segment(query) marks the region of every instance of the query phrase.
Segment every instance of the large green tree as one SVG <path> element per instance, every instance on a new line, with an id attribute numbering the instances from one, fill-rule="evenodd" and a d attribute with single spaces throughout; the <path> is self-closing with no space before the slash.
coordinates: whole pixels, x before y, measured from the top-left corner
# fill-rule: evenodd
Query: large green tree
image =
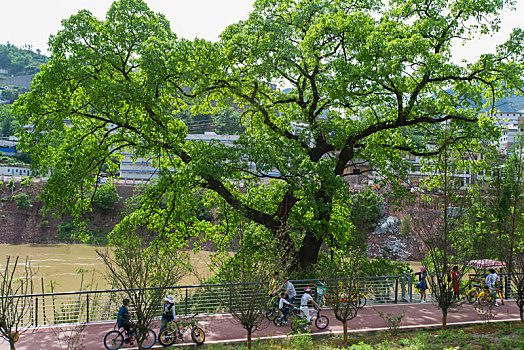
<path id="1" fill-rule="evenodd" d="M 366 162 L 385 179 L 404 178 L 408 165 L 401 154 L 432 156 L 441 150 L 428 144 L 442 122 L 455 123 L 457 132 L 451 141 L 493 137 L 497 135 L 488 116 L 478 116 L 484 90 L 495 99 L 501 83 L 510 88 L 519 82 L 519 71 L 506 57 L 520 48 L 517 40 L 494 55 L 484 55 L 476 62 L 460 65 L 451 62 L 451 42 L 497 30 L 498 14 L 512 0 L 390 1 L 386 4 L 363 0 L 257 0 L 248 19 L 227 27 L 216 44 L 198 39 L 191 41 L 176 38 L 163 15 L 152 13 L 142 0 L 119 0 L 110 7 L 105 20 L 96 19 L 89 11 L 82 11 L 63 22 L 63 29 L 50 38 L 51 58 L 33 82 L 32 91 L 17 101 L 17 110 L 22 116 L 20 125 L 33 124 L 33 131 L 21 134 L 21 145 L 31 153 L 40 172 L 52 172 L 46 191 L 49 204 L 57 204 L 71 211 L 87 208 L 79 199 L 83 187 L 93 185 L 93 174 L 125 150 L 131 150 L 138 156 L 151 156 L 162 177 L 155 189 L 158 196 L 169 196 L 178 208 L 192 203 L 175 199 L 181 185 L 190 192 L 200 190 L 195 198 L 215 195 L 223 204 L 260 226 L 263 234 L 287 248 L 296 268 L 316 263 L 322 242 L 346 243 L 353 225 L 339 218 L 348 217 L 346 167 L 355 162 Z M 245 129 L 237 143 L 229 147 L 217 142 L 186 142 L 186 125 L 175 115 L 189 103 L 195 113 L 213 113 L 233 106 L 242 109 L 241 121 Z M 180 219 L 169 208 L 155 212 L 168 224 Z M 68 128 L 63 120 L 72 121 Z"/>

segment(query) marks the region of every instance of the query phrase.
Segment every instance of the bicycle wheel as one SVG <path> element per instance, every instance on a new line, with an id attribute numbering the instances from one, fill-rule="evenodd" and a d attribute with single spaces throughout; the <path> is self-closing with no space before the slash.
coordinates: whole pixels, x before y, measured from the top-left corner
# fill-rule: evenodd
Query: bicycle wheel
<path id="1" fill-rule="evenodd" d="M 171 345 L 175 342 L 176 338 L 175 332 L 168 329 L 164 329 L 159 333 L 158 337 L 160 344 L 166 347 Z"/>
<path id="2" fill-rule="evenodd" d="M 273 321 L 274 325 L 278 327 L 280 327 L 282 325 L 283 321 L 283 317 L 281 315 L 280 317 L 276 317 Z"/>
<path id="3" fill-rule="evenodd" d="M 124 340 L 124 338 L 121 332 L 117 330 L 114 330 L 107 333 L 104 338 L 104 345 L 106 349 L 111 350 L 115 350 L 121 348 L 123 344 Z"/>
<path id="4" fill-rule="evenodd" d="M 152 347 L 153 347 L 156 342 L 156 334 L 152 329 L 148 329 L 148 331 L 146 337 L 143 341 L 142 346 L 144 349 L 148 349 Z"/>
<path id="5" fill-rule="evenodd" d="M 520 308 L 523 302 L 523 300 L 521 299 L 517 299 L 516 302 L 517 306 Z"/>
<path id="6" fill-rule="evenodd" d="M 466 295 L 466 298 L 469 303 L 472 304 L 476 301 L 477 298 L 476 297 L 477 293 L 476 290 L 472 289 L 473 290 L 469 290 Z"/>
<path id="7" fill-rule="evenodd" d="M 191 333 L 191 337 L 194 342 L 198 345 L 202 345 L 205 341 L 205 334 L 203 330 L 199 327 L 193 327 Z"/>
<path id="8" fill-rule="evenodd" d="M 366 304 L 367 303 L 367 299 L 365 295 L 359 293 L 357 296 L 357 305 L 359 308 L 363 308 Z"/>
<path id="9" fill-rule="evenodd" d="M 491 297 L 491 296 L 485 293 L 481 293 L 479 297 L 478 296 L 478 301 L 481 306 L 486 306 L 492 302 Z"/>
<path id="10" fill-rule="evenodd" d="M 315 320 L 315 326 L 319 329 L 325 329 L 329 324 L 329 320 L 327 316 L 323 315 L 319 315 Z"/>
<path id="11" fill-rule="evenodd" d="M 278 308 L 276 307 L 270 307 L 266 312 L 266 314 L 265 315 L 268 320 L 273 321 L 277 316 L 278 312 Z"/>

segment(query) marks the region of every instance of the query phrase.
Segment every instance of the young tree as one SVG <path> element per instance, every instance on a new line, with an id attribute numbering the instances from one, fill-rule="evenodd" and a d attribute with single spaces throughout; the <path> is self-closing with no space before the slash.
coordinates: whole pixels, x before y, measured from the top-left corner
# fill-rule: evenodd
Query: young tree
<path id="1" fill-rule="evenodd" d="M 466 2 L 459 0 L 432 2 L 420 0 L 378 2 L 337 0 L 331 1 L 257 0 L 249 18 L 227 28 L 217 43 L 179 39 L 172 33 L 164 16 L 151 12 L 143 0 L 118 0 L 110 7 L 105 20 L 98 20 L 86 9 L 63 21 L 63 29 L 50 38 L 51 59 L 33 81 L 32 90 L 18 99 L 15 109 L 20 116 L 20 125 L 33 125 L 33 130 L 21 133 L 20 146 L 32 155 L 36 169 L 42 174 L 51 173 L 46 192 L 48 203 L 76 213 L 87 208 L 76 200 L 110 159 L 119 159 L 124 151 L 135 153 L 136 157 L 151 156 L 161 175 L 166 178 L 158 192 L 176 191 L 175 175 L 181 175 L 193 186 L 210 190 L 247 218 L 265 229 L 293 258 L 293 268 L 306 268 L 317 261 L 321 246 L 328 238 L 347 235 L 347 230 L 336 231 L 331 224 L 338 209 L 334 199 L 344 193 L 347 167 L 356 162 L 367 162 L 385 182 L 404 177 L 410 164 L 401 155 L 409 153 L 419 156 L 438 154 L 442 149 L 429 147 L 427 130 L 436 129 L 446 121 L 455 121 L 462 136 L 451 140 L 499 137 L 488 116 L 479 116 L 483 93 L 487 91 L 491 101 L 507 89 L 496 90 L 501 84 L 512 88 L 522 84 L 521 72 L 508 62 L 508 51 L 518 51 L 522 44 L 515 39 L 496 55 L 482 55 L 479 60 L 464 66 L 451 62 L 451 45 L 454 40 L 473 38 L 479 25 L 482 34 L 496 32 L 500 12 L 511 0 Z M 173 115 L 185 108 L 190 100 L 196 113 L 221 111 L 233 105 L 243 109 L 241 122 L 246 129 L 234 145 L 185 141 L 187 126 Z M 291 86 L 289 92 L 275 89 L 276 84 Z M 165 211 L 166 221 L 173 214 Z"/>
<path id="2" fill-rule="evenodd" d="M 492 204 L 493 239 L 495 256 L 506 262 L 507 270 L 510 279 L 510 283 L 513 287 L 520 313 L 521 322 L 524 322 L 524 236 L 523 232 L 524 224 L 523 216 L 524 212 L 523 192 L 524 188 L 524 140 L 521 135 L 514 139 L 514 145 L 504 163 L 494 167 L 492 174 L 491 191 L 493 195 Z"/>
<path id="3" fill-rule="evenodd" d="M 416 221 L 414 227 L 422 250 L 425 254 L 423 261 L 427 270 L 427 279 L 433 298 L 442 313 L 442 328 L 446 329 L 448 310 L 458 305 L 455 296 L 455 289 L 465 273 L 468 263 L 476 254 L 469 242 L 474 240 L 477 233 L 476 229 L 466 224 L 465 205 L 468 192 L 462 189 L 466 183 L 468 179 L 460 179 L 454 174 L 460 174 L 465 169 L 474 174 L 482 172 L 482 163 L 477 162 L 477 153 L 483 144 L 467 139 L 461 140 L 457 143 L 451 142 L 452 138 L 460 137 L 460 126 L 453 122 L 449 122 L 439 136 L 436 143 L 444 150 L 439 157 L 428 163 L 424 170 L 432 174 L 426 181 L 429 188 L 438 187 L 442 189 L 442 200 L 439 210 L 426 210 L 415 215 Z M 455 147 L 451 148 L 452 143 Z"/>
<path id="4" fill-rule="evenodd" d="M 109 249 L 96 251 L 103 260 L 108 270 L 108 279 L 115 288 L 122 289 L 134 310 L 134 324 L 137 330 L 136 340 L 140 349 L 142 349 L 142 344 L 146 339 L 153 320 L 158 314 L 162 300 L 167 288 L 176 284 L 188 269 L 188 257 L 182 249 L 183 247 L 178 239 L 173 239 L 173 234 L 168 231 L 161 232 L 155 239 L 151 240 L 150 235 L 143 236 L 137 233 L 137 228 L 143 225 L 148 219 L 135 214 L 120 222 L 109 237 Z"/>
<path id="5" fill-rule="evenodd" d="M 8 341 L 11 350 L 15 350 L 15 344 L 18 340 L 19 334 L 22 329 L 31 325 L 25 317 L 31 309 L 32 305 L 29 299 L 22 296 L 33 293 L 33 272 L 31 268 L 30 261 L 26 258 L 25 263 L 20 267 L 18 256 L 14 260 L 9 256 L 7 256 L 4 268 L 0 272 L 0 336 L 4 339 Z"/>
<path id="6" fill-rule="evenodd" d="M 357 316 L 358 312 L 361 308 L 359 301 L 359 294 L 362 289 L 362 282 L 359 277 L 362 277 L 361 265 L 363 260 L 359 250 L 353 250 L 346 254 L 336 254 L 333 259 L 323 261 L 320 267 L 326 289 L 326 294 L 324 299 L 327 305 L 333 308 L 336 319 L 343 323 L 343 327 L 344 343 L 347 344 L 348 340 L 348 333 L 347 322 Z"/>
<path id="7" fill-rule="evenodd" d="M 279 260 L 275 250 L 268 247 L 269 249 L 258 250 L 254 245 L 249 243 L 250 235 L 253 239 L 253 232 L 249 232 L 242 223 L 239 233 L 240 245 L 237 252 L 232 256 L 226 251 L 216 254 L 210 267 L 210 271 L 214 273 L 213 283 L 224 283 L 228 296 L 219 295 L 216 288 L 213 284 L 208 284 L 208 291 L 216 295 L 221 304 L 247 332 L 247 348 L 251 350 L 252 342 L 252 336 L 256 331 L 266 328 L 269 323 L 266 314 L 268 308 L 269 292 L 268 283 L 274 275 L 274 271 L 279 271 Z"/>

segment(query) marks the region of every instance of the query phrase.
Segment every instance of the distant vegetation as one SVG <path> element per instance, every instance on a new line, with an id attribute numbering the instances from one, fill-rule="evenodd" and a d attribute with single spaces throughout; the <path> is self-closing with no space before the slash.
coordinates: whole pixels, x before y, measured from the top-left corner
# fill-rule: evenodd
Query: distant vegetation
<path id="1" fill-rule="evenodd" d="M 0 136 L 5 136 L 3 137 L 14 135 L 18 127 L 18 122 L 15 117 L 11 112 L 11 105 L 7 104 L 3 104 L 5 105 L 0 105 Z"/>
<path id="2" fill-rule="evenodd" d="M 36 52 L 30 51 L 31 47 L 23 48 L 19 48 L 9 43 L 6 45 L 0 45 L 0 69 L 8 70 L 7 76 L 29 75 L 38 73 L 42 64 L 48 61 L 48 57 L 40 54 L 40 49 Z M 0 78 L 7 74 L 0 74 Z"/>
<path id="3" fill-rule="evenodd" d="M 20 167 L 26 166 L 30 164 L 30 159 L 28 155 L 24 154 L 20 155 L 12 156 L 0 156 L 0 163 L 1 165 L 14 166 L 22 166 Z"/>

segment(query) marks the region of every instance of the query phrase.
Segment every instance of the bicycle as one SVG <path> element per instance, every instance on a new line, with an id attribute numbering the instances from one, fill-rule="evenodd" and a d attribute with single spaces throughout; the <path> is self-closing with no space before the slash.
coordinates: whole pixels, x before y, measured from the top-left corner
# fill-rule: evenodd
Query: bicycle
<path id="1" fill-rule="evenodd" d="M 267 305 L 268 309 L 266 311 L 265 316 L 269 321 L 273 321 L 277 316 L 279 311 L 278 305 L 279 307 L 279 298 L 278 293 L 276 293 L 271 295 L 270 300 L 269 300 Z"/>
<path id="2" fill-rule="evenodd" d="M 472 284 L 470 280 L 470 285 L 469 289 L 466 293 L 466 298 L 469 303 L 472 304 L 476 301 L 477 301 L 483 290 L 482 285 L 481 287 L 481 282 L 475 281 L 474 280 Z"/>
<path id="3" fill-rule="evenodd" d="M 202 345 L 205 341 L 205 333 L 202 328 L 199 327 L 197 321 L 193 319 L 194 315 L 189 322 L 184 322 L 179 320 L 175 321 L 176 329 L 175 329 L 170 321 L 167 328 L 160 330 L 158 337 L 160 344 L 166 347 L 172 345 L 178 337 L 182 341 L 185 333 L 189 330 L 191 330 L 191 339 L 198 345 Z"/>
<path id="4" fill-rule="evenodd" d="M 367 299 L 366 295 L 360 292 L 357 292 L 353 294 L 349 297 L 341 296 L 339 296 L 338 304 L 342 304 L 350 302 L 353 305 L 361 309 L 362 308 L 366 305 L 367 301 Z M 327 296 L 326 294 L 326 300 L 329 304 L 333 304 L 335 300 L 334 301 L 334 297 L 332 297 L 328 294 Z M 343 287 L 342 282 L 339 282 L 340 285 L 340 289 L 339 294 L 342 294 Z"/>
<path id="5" fill-rule="evenodd" d="M 479 295 L 477 299 L 480 305 L 485 306 L 489 304 L 495 304 L 496 302 L 497 297 L 501 300 L 501 304 L 504 305 L 504 301 L 503 299 L 501 290 L 499 286 L 497 286 L 497 290 L 494 296 L 489 289 L 484 289 Z"/>
<path id="6" fill-rule="evenodd" d="M 116 350 L 121 348 L 124 344 L 128 344 L 132 342 L 132 337 L 136 337 L 137 332 L 135 326 L 130 333 L 126 332 L 123 330 L 117 329 L 117 325 L 115 324 L 114 330 L 107 333 L 104 338 L 104 345 L 106 349 L 111 350 Z M 156 333 L 152 329 L 148 329 L 147 336 L 142 345 L 144 349 L 148 349 L 152 347 L 156 342 Z M 124 331 L 127 334 L 124 337 Z"/>
<path id="7" fill-rule="evenodd" d="M 291 316 L 291 320 L 290 324 L 293 331 L 299 331 L 297 330 L 307 331 L 310 325 L 314 319 L 315 326 L 319 329 L 325 329 L 329 324 L 329 319 L 326 315 L 321 315 L 318 309 L 313 310 L 311 314 L 310 322 L 307 322 L 305 316 L 300 309 L 290 305 L 289 308 L 289 316 Z M 281 315 L 272 320 L 276 327 L 280 327 L 284 322 L 283 315 Z"/>

